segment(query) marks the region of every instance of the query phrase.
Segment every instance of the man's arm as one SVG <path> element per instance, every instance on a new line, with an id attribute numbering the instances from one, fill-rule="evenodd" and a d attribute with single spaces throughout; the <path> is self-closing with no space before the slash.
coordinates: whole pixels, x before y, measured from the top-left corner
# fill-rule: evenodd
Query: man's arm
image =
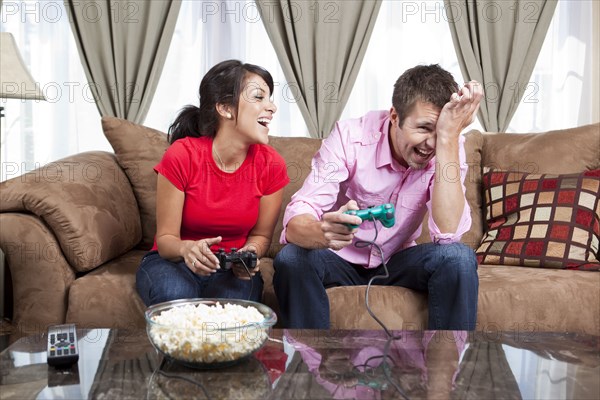
<path id="1" fill-rule="evenodd" d="M 478 110 L 483 93 L 482 86 L 477 82 L 473 81 L 466 84 L 459 92 L 452 95 L 450 100 L 441 111 L 436 126 L 436 162 L 435 179 L 433 184 L 432 207 L 432 218 L 442 233 L 452 233 L 456 232 L 462 217 L 466 202 L 460 177 L 459 140 L 460 133 L 473 122 Z"/>
<path id="2" fill-rule="evenodd" d="M 428 343 L 425 356 L 428 380 L 427 391 L 427 399 L 448 399 L 452 390 L 454 376 L 458 368 L 459 355 L 458 346 L 453 332 L 449 331 L 437 331 Z"/>
<path id="3" fill-rule="evenodd" d="M 346 142 L 348 132 L 342 133 L 342 130 L 351 128 L 338 123 L 327 138 L 323 142 L 319 150 L 312 161 L 313 172 L 307 176 L 302 187 L 292 198 L 286 209 L 283 220 L 284 230 L 281 238 L 283 243 L 292 243 L 308 249 L 330 248 L 338 250 L 351 243 L 355 231 L 348 228 L 345 224 L 360 224 L 360 218 L 342 213 L 347 210 L 358 209 L 356 202 L 351 200 L 337 211 L 323 213 L 323 211 L 332 209 L 337 199 L 341 183 L 348 179 L 349 175 Z"/>

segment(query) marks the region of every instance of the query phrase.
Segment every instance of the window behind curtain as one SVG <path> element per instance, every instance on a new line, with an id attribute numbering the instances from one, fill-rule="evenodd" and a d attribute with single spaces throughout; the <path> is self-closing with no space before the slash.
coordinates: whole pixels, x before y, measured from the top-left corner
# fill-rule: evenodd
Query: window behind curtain
<path id="1" fill-rule="evenodd" d="M 0 12 L 0 31 L 13 34 L 21 54 L 35 81 L 39 83 L 47 101 L 7 99 L 1 99 L 0 104 L 5 108 L 2 120 L 1 179 L 5 180 L 22 174 L 71 154 L 91 150 L 113 151 L 102 133 L 99 114 L 88 86 L 70 27 L 68 17 L 62 1 L 5 1 Z"/>
<path id="2" fill-rule="evenodd" d="M 521 133 L 570 128 L 599 121 L 594 121 L 592 99 L 593 87 L 592 70 L 593 60 L 598 63 L 600 50 L 592 47 L 593 21 L 592 3 L 597 0 L 577 0 L 575 1 L 559 1 L 552 21 L 531 77 L 526 86 L 525 93 L 516 112 L 511 121 L 508 131 Z M 597 19 L 596 24 L 600 23 Z"/>
<path id="3" fill-rule="evenodd" d="M 443 1 L 424 1 L 420 2 L 404 1 L 388 1 L 384 0 L 362 65 L 349 101 L 344 110 L 342 118 L 360 117 L 370 110 L 384 109 L 388 111 L 391 107 L 393 87 L 399 76 L 407 69 L 419 64 L 438 64 L 451 73 L 459 84 L 463 83 L 446 16 Z"/>
<path id="4" fill-rule="evenodd" d="M 308 130 L 294 98 L 294 94 L 287 83 L 260 17 L 254 1 L 184 1 L 182 6 L 171 45 L 160 81 L 146 120 L 146 125 L 166 131 L 181 108 L 187 104 L 198 105 L 198 91 L 201 79 L 210 68 L 219 62 L 229 59 L 238 59 L 243 62 L 255 64 L 267 69 L 273 77 L 274 83 L 273 99 L 278 109 L 270 126 L 270 134 L 277 136 L 308 136 Z"/>
<path id="5" fill-rule="evenodd" d="M 12 33 L 33 76 L 39 83 L 48 101 L 0 100 L 6 117 L 2 118 L 1 179 L 5 180 L 71 154 L 89 150 L 111 150 L 101 131 L 100 118 L 86 80 L 62 1 L 6 1 L 2 3 L 0 30 Z M 195 1 L 184 0 L 165 66 L 145 124 L 165 132 L 180 108 L 187 104 L 197 104 L 197 92 L 201 78 L 211 66 L 222 60 L 233 58 L 263 66 L 271 72 L 275 81 L 274 99 L 278 107 L 270 134 L 282 136 L 308 136 L 307 129 L 284 76 L 253 1 Z M 535 68 L 520 105 L 509 127 L 509 132 L 529 132 L 572 127 L 593 122 L 592 87 L 592 60 L 598 57 L 598 50 L 592 48 L 592 0 L 560 1 Z M 403 70 L 419 63 L 438 63 L 451 72 L 459 83 L 463 81 L 456 58 L 442 1 L 413 2 L 384 0 L 363 64 L 342 118 L 357 117 L 372 109 L 386 109 L 390 107 L 393 84 Z M 334 8 L 322 9 L 322 15 L 333 12 Z M 125 15 L 123 11 L 113 13 L 113 18 Z M 477 122 L 471 127 L 481 128 Z"/>
<path id="6" fill-rule="evenodd" d="M 508 132 L 524 133 L 567 128 L 597 122 L 593 120 L 592 89 L 592 61 L 594 56 L 598 61 L 599 49 L 592 49 L 592 0 L 559 1 L 531 78 L 525 85 L 526 90 L 518 108 L 509 125 Z M 365 58 L 349 101 L 341 118 L 357 117 L 372 109 L 390 109 L 391 97 L 395 81 L 404 70 L 418 64 L 438 64 L 452 73 L 459 85 L 464 82 L 456 56 L 448 24 L 443 1 L 412 2 L 406 1 L 384 1 Z M 483 129 L 476 120 L 470 128 Z M 533 10 L 524 6 L 524 10 Z M 490 89 L 488 95 L 494 95 Z"/>

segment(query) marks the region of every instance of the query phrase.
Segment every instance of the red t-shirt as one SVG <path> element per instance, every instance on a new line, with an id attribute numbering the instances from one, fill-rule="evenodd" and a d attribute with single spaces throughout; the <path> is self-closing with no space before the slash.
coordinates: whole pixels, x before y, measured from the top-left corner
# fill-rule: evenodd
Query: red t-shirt
<path id="1" fill-rule="evenodd" d="M 186 137 L 172 143 L 154 169 L 185 194 L 180 234 L 181 240 L 196 240 L 221 236 L 223 240 L 212 248 L 213 252 L 223 247 L 228 252 L 232 247 L 241 248 L 246 242 L 248 236 L 258 219 L 260 197 L 274 193 L 289 183 L 285 161 L 271 146 L 256 144 L 250 146 L 246 157 L 241 166 L 234 173 L 226 173 L 219 169 L 212 157 L 212 138 L 204 137 Z M 157 249 L 156 238 L 152 251 Z"/>

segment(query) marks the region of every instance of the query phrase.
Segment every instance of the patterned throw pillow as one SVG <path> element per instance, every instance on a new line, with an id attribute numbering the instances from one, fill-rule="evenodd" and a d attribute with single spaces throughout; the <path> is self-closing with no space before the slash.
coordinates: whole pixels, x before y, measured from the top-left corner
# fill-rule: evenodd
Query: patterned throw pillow
<path id="1" fill-rule="evenodd" d="M 480 264 L 516 265 L 534 267 L 577 269 L 586 270 L 600 270 L 599 253 L 600 229 L 600 170 L 589 171 L 579 174 L 564 175 L 532 174 L 491 170 L 483 175 L 483 180 L 488 230 L 476 252 Z"/>

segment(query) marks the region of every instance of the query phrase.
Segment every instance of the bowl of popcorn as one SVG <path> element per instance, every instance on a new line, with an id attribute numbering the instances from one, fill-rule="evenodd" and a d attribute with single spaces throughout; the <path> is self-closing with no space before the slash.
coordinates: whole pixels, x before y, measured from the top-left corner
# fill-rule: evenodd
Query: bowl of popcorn
<path id="1" fill-rule="evenodd" d="M 268 332 L 278 319 L 272 309 L 265 305 L 250 301 L 230 299 L 180 299 L 150 306 L 145 313 L 148 337 L 155 348 L 169 359 L 193 368 L 217 368 L 229 366 L 245 359 L 261 348 L 268 338 Z"/>

